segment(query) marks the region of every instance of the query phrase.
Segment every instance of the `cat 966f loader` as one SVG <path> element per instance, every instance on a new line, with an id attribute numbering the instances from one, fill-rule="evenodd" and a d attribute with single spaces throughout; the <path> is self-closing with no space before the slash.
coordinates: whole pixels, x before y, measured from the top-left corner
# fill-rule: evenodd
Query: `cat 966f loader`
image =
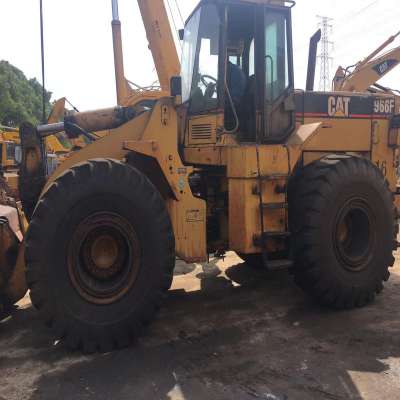
<path id="1" fill-rule="evenodd" d="M 294 89 L 291 9 L 295 2 L 267 0 L 203 0 L 191 14 L 182 33 L 183 47 L 180 76 L 172 78 L 169 96 L 158 99 L 151 109 L 140 111 L 127 107 L 73 114 L 60 124 L 35 127 L 25 123 L 21 130 L 22 156 L 21 178 L 31 181 L 31 186 L 21 193 L 24 209 L 30 221 L 25 243 L 27 278 L 33 304 L 58 337 L 64 338 L 70 347 L 92 351 L 124 346 L 152 319 L 171 283 L 176 255 L 189 263 L 206 261 L 208 253 L 234 250 L 246 261 L 259 264 L 269 270 L 290 269 L 299 286 L 321 303 L 338 309 L 365 306 L 381 291 L 394 262 L 393 251 L 397 246 L 396 210 L 394 204 L 400 121 L 393 95 L 349 92 L 321 93 Z M 47 180 L 44 171 L 42 140 L 60 129 L 70 134 L 108 130 L 109 134 L 73 154 Z"/>

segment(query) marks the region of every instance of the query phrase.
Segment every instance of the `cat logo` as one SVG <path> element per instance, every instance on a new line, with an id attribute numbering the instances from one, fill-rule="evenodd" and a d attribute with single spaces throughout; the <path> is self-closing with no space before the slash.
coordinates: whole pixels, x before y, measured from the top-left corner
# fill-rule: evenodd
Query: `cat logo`
<path id="1" fill-rule="evenodd" d="M 398 64 L 399 64 L 399 61 L 395 59 L 389 59 L 388 60 L 384 60 L 384 61 L 379 63 L 373 67 L 373 69 L 379 76 L 383 76 L 384 75 Z"/>
<path id="2" fill-rule="evenodd" d="M 328 115 L 331 117 L 349 117 L 350 115 L 349 109 L 351 98 L 349 97 L 338 97 L 330 96 L 328 99 Z"/>

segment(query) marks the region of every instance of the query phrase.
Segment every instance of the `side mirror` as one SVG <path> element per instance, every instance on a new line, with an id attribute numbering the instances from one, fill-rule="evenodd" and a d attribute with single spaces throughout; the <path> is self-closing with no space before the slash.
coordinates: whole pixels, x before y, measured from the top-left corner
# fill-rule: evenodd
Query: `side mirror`
<path id="1" fill-rule="evenodd" d="M 175 97 L 182 96 L 182 80 L 180 76 L 174 76 L 171 78 L 170 85 L 170 89 L 171 97 Z"/>
<path id="2" fill-rule="evenodd" d="M 178 32 L 179 38 L 182 42 L 184 39 L 184 29 L 179 29 Z"/>

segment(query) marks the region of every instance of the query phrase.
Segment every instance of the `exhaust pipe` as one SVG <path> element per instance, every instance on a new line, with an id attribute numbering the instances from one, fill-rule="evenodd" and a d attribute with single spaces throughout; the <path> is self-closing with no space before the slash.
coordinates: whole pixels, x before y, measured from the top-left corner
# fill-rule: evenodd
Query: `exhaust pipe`
<path id="1" fill-rule="evenodd" d="M 314 89 L 315 76 L 317 56 L 318 43 L 320 42 L 322 33 L 320 28 L 310 39 L 309 53 L 308 64 L 307 74 L 306 89 L 308 91 L 313 91 Z"/>
<path id="2" fill-rule="evenodd" d="M 118 0 L 112 0 L 112 10 L 113 20 L 115 20 L 115 21 L 119 20 L 119 13 L 118 4 Z"/>
<path id="3" fill-rule="evenodd" d="M 117 100 L 117 104 L 121 105 L 128 94 L 127 85 L 125 77 L 124 66 L 124 60 L 123 53 L 122 40 L 121 23 L 119 17 L 118 0 L 112 0 L 112 18 L 113 16 L 112 25 L 113 48 L 114 50 L 114 63 L 116 84 Z"/>

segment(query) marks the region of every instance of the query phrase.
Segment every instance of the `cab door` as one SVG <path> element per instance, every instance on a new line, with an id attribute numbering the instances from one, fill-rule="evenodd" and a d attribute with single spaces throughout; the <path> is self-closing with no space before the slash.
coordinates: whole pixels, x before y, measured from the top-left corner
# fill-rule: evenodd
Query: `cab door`
<path id="1" fill-rule="evenodd" d="M 261 141 L 264 143 L 282 143 L 291 134 L 295 127 L 295 113 L 294 88 L 292 38 L 291 19 L 291 13 L 290 8 L 265 6 L 258 34 L 260 43 L 259 54 L 259 72 L 263 77 L 262 81 L 263 83 L 260 93 L 262 98 L 263 114 L 263 119 L 261 129 Z"/>
<path id="2" fill-rule="evenodd" d="M 223 124 L 223 109 L 222 102 L 224 86 L 220 78 L 224 59 L 219 56 L 222 25 L 224 16 L 219 6 L 213 3 L 203 3 L 191 17 L 185 28 L 185 35 L 183 45 L 182 68 L 182 101 L 187 104 L 187 111 L 188 115 L 185 139 L 185 147 L 211 146 L 217 142 L 217 133 Z"/>

